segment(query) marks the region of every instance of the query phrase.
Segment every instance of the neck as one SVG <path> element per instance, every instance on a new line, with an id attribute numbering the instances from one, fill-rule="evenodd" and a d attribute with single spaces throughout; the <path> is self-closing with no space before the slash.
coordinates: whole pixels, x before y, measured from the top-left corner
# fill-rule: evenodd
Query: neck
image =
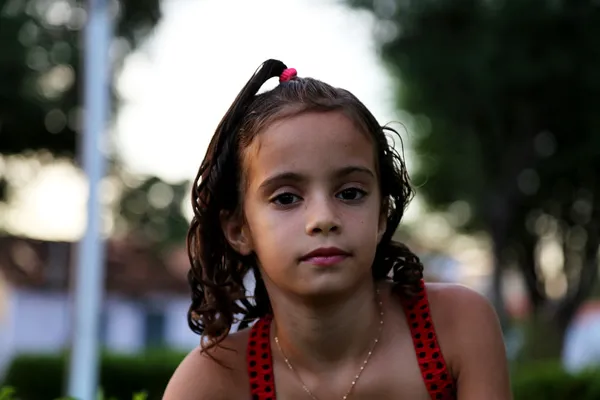
<path id="1" fill-rule="evenodd" d="M 272 301 L 274 314 L 273 333 L 277 338 L 285 357 L 294 363 L 316 372 L 345 364 L 363 361 L 378 335 L 382 318 L 380 302 L 381 296 L 377 296 L 375 284 L 365 285 L 355 291 L 317 304 L 276 292 L 276 300 Z"/>

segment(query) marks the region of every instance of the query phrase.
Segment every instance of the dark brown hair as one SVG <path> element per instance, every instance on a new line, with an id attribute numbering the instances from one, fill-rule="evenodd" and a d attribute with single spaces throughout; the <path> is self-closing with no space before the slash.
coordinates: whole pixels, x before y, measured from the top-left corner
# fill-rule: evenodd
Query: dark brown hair
<path id="1" fill-rule="evenodd" d="M 192 189 L 192 203 L 194 215 L 187 237 L 188 253 L 191 265 L 188 276 L 192 294 L 192 302 L 188 314 L 188 322 L 191 329 L 209 340 L 204 349 L 218 345 L 229 333 L 233 324 L 239 320 L 241 329 L 271 311 L 271 305 L 255 259 L 251 256 L 243 257 L 230 246 L 222 231 L 220 216 L 222 212 L 233 213 L 241 208 L 242 182 L 241 168 L 243 152 L 255 136 L 274 120 L 308 111 L 327 111 L 340 110 L 371 136 L 375 149 L 382 197 L 387 214 L 387 228 L 377 248 L 372 273 L 375 280 L 382 280 L 390 277 L 399 291 L 405 295 L 412 295 L 417 291 L 423 268 L 418 258 L 405 245 L 391 240 L 413 194 L 403 159 L 389 142 L 386 133 L 396 133 L 393 129 L 380 126 L 369 110 L 351 93 L 311 78 L 296 78 L 279 84 L 273 90 L 257 94 L 267 80 L 280 76 L 287 66 L 276 60 L 268 60 L 260 67 L 243 88 L 219 124 L 201 164 Z M 243 280 L 251 270 L 257 283 L 253 295 L 247 295 Z"/>

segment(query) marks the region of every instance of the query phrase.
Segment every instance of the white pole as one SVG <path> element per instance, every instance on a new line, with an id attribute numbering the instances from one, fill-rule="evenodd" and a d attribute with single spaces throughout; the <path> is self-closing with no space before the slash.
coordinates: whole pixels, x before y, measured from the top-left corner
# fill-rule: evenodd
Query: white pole
<path id="1" fill-rule="evenodd" d="M 102 221 L 102 207 L 99 194 L 100 183 L 105 173 L 106 163 L 104 152 L 105 139 L 110 111 L 110 91 L 111 73 L 109 51 L 112 34 L 112 26 L 108 0 L 88 0 L 88 18 L 84 33 L 84 81 L 83 85 L 84 107 L 84 126 L 81 149 L 81 159 L 89 184 L 89 195 L 87 207 L 87 224 L 84 236 L 80 242 L 77 251 L 76 279 L 74 297 L 74 318 L 68 389 L 68 395 L 79 400 L 92 400 L 96 398 L 98 387 L 99 346 L 98 342 L 99 322 L 104 284 L 104 247 L 101 235 Z"/>

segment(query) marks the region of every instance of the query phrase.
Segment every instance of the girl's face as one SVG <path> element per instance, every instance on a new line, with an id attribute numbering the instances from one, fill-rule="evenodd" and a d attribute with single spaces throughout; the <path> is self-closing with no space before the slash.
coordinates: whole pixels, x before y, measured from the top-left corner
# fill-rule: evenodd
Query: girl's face
<path id="1" fill-rule="evenodd" d="M 354 123 L 341 112 L 308 112 L 275 122 L 258 134 L 244 154 L 245 191 L 243 205 L 244 218 L 242 223 L 225 225 L 225 233 L 234 247 L 243 254 L 255 253 L 267 287 L 303 296 L 331 294 L 355 288 L 371 279 L 371 268 L 377 245 L 386 229 L 373 146 L 368 134 L 357 128 Z"/>

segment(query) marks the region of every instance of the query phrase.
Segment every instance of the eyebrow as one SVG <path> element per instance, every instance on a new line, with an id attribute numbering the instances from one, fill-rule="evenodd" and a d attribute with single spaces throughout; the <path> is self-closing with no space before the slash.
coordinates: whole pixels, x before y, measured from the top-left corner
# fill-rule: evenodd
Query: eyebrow
<path id="1" fill-rule="evenodd" d="M 269 177 L 262 182 L 259 187 L 259 190 L 265 190 L 279 183 L 286 182 L 295 182 L 299 183 L 307 180 L 306 176 L 302 174 L 294 172 L 283 172 Z M 334 178 L 339 179 L 352 174 L 356 173 L 368 175 L 370 177 L 375 179 L 376 177 L 373 171 L 368 168 L 360 166 L 348 166 L 338 170 L 333 174 Z"/>

